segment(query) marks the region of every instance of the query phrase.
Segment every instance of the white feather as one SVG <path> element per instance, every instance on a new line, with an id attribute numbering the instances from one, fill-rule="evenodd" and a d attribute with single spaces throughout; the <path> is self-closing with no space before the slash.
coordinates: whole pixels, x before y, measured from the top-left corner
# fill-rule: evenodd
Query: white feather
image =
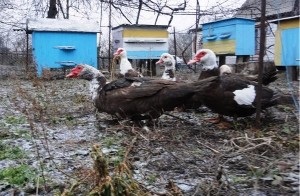
<path id="1" fill-rule="evenodd" d="M 139 82 L 134 82 L 130 85 L 134 87 L 135 86 L 139 86 L 143 83 Z"/>
<path id="2" fill-rule="evenodd" d="M 248 87 L 240 90 L 235 90 L 233 93 L 235 94 L 234 99 L 239 105 L 252 105 L 253 101 L 255 100 L 256 94 L 255 89 L 253 85 L 248 85 Z"/>
<path id="3" fill-rule="evenodd" d="M 165 72 L 164 72 L 162 76 L 162 79 L 166 80 L 175 81 L 176 81 L 176 77 L 171 78 L 169 74 Z"/>
<path id="4" fill-rule="evenodd" d="M 133 70 L 131 63 L 128 61 L 127 57 L 121 57 L 120 66 L 120 73 L 124 75 L 129 71 L 127 70 Z"/>
<path id="5" fill-rule="evenodd" d="M 99 83 L 95 77 L 92 81 L 90 81 L 89 89 L 92 96 L 92 100 L 94 100 L 97 96 L 98 91 L 97 90 L 99 87 Z"/>

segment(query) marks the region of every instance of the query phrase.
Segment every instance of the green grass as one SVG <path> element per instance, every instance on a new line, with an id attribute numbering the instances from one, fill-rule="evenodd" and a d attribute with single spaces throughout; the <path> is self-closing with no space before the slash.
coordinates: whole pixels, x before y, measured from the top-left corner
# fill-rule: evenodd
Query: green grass
<path id="1" fill-rule="evenodd" d="M 0 160 L 9 159 L 14 159 L 12 160 L 20 159 L 25 157 L 25 155 L 24 151 L 17 147 L 12 147 L 2 143 L 1 142 L 0 140 Z"/>
<path id="2" fill-rule="evenodd" d="M 0 181 L 5 181 L 9 183 L 9 184 L 22 185 L 27 182 L 32 181 L 33 181 L 35 177 L 35 173 L 33 169 L 26 165 L 19 165 L 21 166 L 11 167 L 10 167 L 3 169 L 0 170 Z"/>
<path id="3" fill-rule="evenodd" d="M 26 123 L 26 118 L 23 116 L 6 116 L 4 119 L 6 123 L 13 125 L 23 124 Z"/>
<path id="4" fill-rule="evenodd" d="M 148 183 L 150 184 L 154 184 L 156 182 L 157 178 L 158 177 L 154 174 L 149 175 L 147 178 L 146 177 Z"/>
<path id="5" fill-rule="evenodd" d="M 116 146 L 120 140 L 119 138 L 115 137 L 105 137 L 102 141 L 103 146 L 109 148 L 113 146 Z"/>

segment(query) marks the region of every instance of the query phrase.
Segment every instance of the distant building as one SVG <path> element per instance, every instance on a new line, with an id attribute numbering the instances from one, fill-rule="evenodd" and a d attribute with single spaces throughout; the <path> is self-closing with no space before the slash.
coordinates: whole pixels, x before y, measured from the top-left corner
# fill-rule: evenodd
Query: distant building
<path id="1" fill-rule="evenodd" d="M 268 21 L 279 20 L 283 18 L 295 16 L 299 15 L 299 0 L 284 0 L 286 1 L 278 0 L 266 0 L 266 18 Z M 259 49 L 260 32 L 259 27 L 259 23 L 261 15 L 260 9 L 261 5 L 261 0 L 246 0 L 245 2 L 237 12 L 234 17 L 240 17 L 252 19 L 256 20 L 255 41 L 256 55 L 252 56 L 252 60 L 256 61 L 258 59 Z M 266 32 L 266 54 L 264 58 L 265 61 L 274 61 L 275 41 L 275 33 L 277 29 L 277 24 L 268 22 Z"/>

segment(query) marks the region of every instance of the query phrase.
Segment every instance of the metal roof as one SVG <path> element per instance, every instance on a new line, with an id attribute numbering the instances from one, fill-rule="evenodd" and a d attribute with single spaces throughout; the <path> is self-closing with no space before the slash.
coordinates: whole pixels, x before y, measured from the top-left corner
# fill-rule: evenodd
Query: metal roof
<path id="1" fill-rule="evenodd" d="M 277 19 L 283 17 L 288 17 L 292 16 L 299 15 L 299 0 L 284 0 L 286 1 L 280 0 L 266 0 L 266 13 L 267 19 Z M 234 17 L 242 17 L 246 18 L 259 19 L 261 14 L 260 10 L 261 4 L 261 0 L 246 0 L 245 2 L 237 12 Z"/>
<path id="2" fill-rule="evenodd" d="M 122 24 L 120 25 L 112 28 L 112 30 L 114 30 L 120 28 L 147 28 L 166 29 L 170 26 L 166 25 L 156 25 L 140 24 Z"/>
<path id="3" fill-rule="evenodd" d="M 35 18 L 37 19 L 27 19 L 26 28 L 27 32 L 32 33 L 30 32 L 37 31 L 59 31 L 64 32 L 62 31 L 73 32 L 91 32 L 95 33 L 100 32 L 100 28 L 99 24 L 95 21 L 89 20 L 81 20 L 61 19 L 40 18 Z"/>

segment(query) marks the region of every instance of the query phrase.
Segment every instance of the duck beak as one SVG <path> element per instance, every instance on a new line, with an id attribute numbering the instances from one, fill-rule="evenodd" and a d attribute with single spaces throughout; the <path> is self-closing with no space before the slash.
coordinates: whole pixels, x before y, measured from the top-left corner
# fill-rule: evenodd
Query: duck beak
<path id="1" fill-rule="evenodd" d="M 197 60 L 193 59 L 191 60 L 187 63 L 188 65 L 193 64 L 197 62 Z"/>
<path id="2" fill-rule="evenodd" d="M 76 67 L 72 69 L 71 69 L 70 73 L 66 75 L 66 78 L 74 78 L 78 76 L 78 73 Z"/>
<path id="3" fill-rule="evenodd" d="M 156 65 L 161 64 L 163 64 L 164 63 L 162 59 L 158 59 L 160 60 L 156 62 Z"/>
<path id="4" fill-rule="evenodd" d="M 118 51 L 117 51 L 112 55 L 117 56 L 121 53 Z"/>
<path id="5" fill-rule="evenodd" d="M 71 78 L 75 77 L 75 74 L 71 72 L 65 76 L 67 77 L 65 78 Z"/>
<path id="6" fill-rule="evenodd" d="M 164 67 L 164 61 L 162 59 L 158 59 L 160 60 L 156 62 L 157 63 L 155 64 L 160 66 L 160 68 Z"/>

